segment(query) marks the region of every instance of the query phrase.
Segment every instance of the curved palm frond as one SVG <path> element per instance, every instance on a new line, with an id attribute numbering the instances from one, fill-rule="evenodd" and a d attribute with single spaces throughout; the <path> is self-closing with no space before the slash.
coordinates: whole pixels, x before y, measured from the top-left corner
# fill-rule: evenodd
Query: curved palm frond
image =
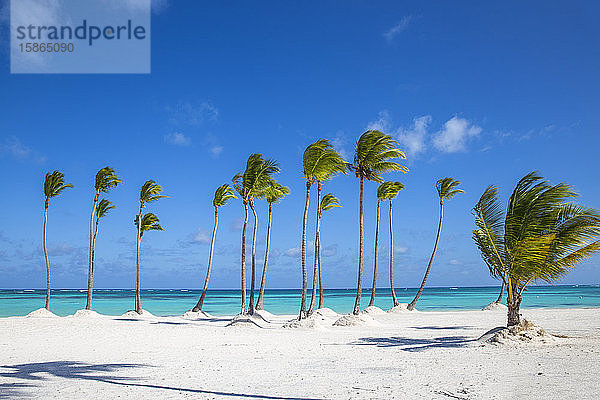
<path id="1" fill-rule="evenodd" d="M 158 200 L 162 198 L 168 198 L 169 196 L 160 194 L 163 192 L 163 188 L 153 180 L 147 180 L 142 186 L 140 192 L 140 202 L 144 203 Z"/>
<path id="2" fill-rule="evenodd" d="M 141 235 L 147 231 L 157 230 L 164 231 L 164 229 L 159 223 L 159 219 L 155 214 L 151 213 L 147 213 L 143 215 L 140 227 L 141 231 Z M 134 223 L 137 228 L 138 225 L 139 215 L 136 215 L 135 220 L 134 218 Z"/>
<path id="3" fill-rule="evenodd" d="M 329 210 L 336 207 L 342 207 L 340 203 L 339 204 L 339 199 L 336 197 L 331 193 L 327 193 L 322 197 L 321 202 L 319 208 L 321 212 Z"/>
<path id="4" fill-rule="evenodd" d="M 404 185 L 400 182 L 387 181 L 380 184 L 377 190 L 377 197 L 379 201 L 388 200 L 392 200 L 398 195 L 400 191 L 404 189 Z"/>
<path id="5" fill-rule="evenodd" d="M 252 201 L 252 199 L 264 197 L 264 192 L 266 188 L 274 182 L 272 175 L 280 171 L 278 164 L 275 160 L 263 158 L 262 154 L 250 154 L 248 159 L 245 172 L 236 174 L 232 179 L 234 187 L 241 197 L 244 202 Z"/>
<path id="6" fill-rule="evenodd" d="M 118 177 L 114 169 L 108 166 L 106 166 L 97 172 L 95 182 L 95 188 L 97 191 L 106 193 L 106 192 L 124 182 Z"/>
<path id="7" fill-rule="evenodd" d="M 56 170 L 51 173 L 46 173 L 44 184 L 44 194 L 46 198 L 54 197 L 60 195 L 63 190 L 67 188 L 74 188 L 73 184 L 69 183 L 65 183 L 64 178 L 64 174 L 57 170 Z"/>
<path id="8" fill-rule="evenodd" d="M 334 148 L 330 141 L 326 139 L 320 139 L 307 147 L 303 155 L 303 172 L 304 176 L 309 182 L 329 180 L 338 173 L 346 174 L 350 168 L 350 164 L 343 160 L 341 156 Z"/>
<path id="9" fill-rule="evenodd" d="M 369 130 L 361 135 L 355 146 L 355 151 L 354 162 L 352 166 L 357 177 L 362 177 L 368 180 L 379 182 L 383 182 L 381 174 L 394 171 L 408 172 L 408 168 L 392 160 L 395 159 L 406 159 L 404 152 L 397 148 L 398 143 L 390 136 L 376 130 Z"/>
<path id="10" fill-rule="evenodd" d="M 461 182 L 450 177 L 446 177 L 437 181 L 436 186 L 437 191 L 441 201 L 448 200 L 461 193 L 465 193 L 465 190 L 455 188 L 462 183 Z"/>
<path id="11" fill-rule="evenodd" d="M 264 197 L 266 201 L 270 204 L 274 204 L 280 201 L 284 197 L 290 193 L 290 189 L 289 188 L 278 183 L 273 181 L 269 185 L 264 191 Z"/>
<path id="12" fill-rule="evenodd" d="M 216 189 L 213 201 L 213 207 L 221 207 L 225 205 L 229 199 L 236 198 L 238 197 L 234 194 L 233 190 L 229 184 L 224 184 Z"/>
<path id="13" fill-rule="evenodd" d="M 96 212 L 97 218 L 101 218 L 107 215 L 109 211 L 116 208 L 116 206 L 110 201 L 106 199 L 102 199 L 98 204 L 96 208 Z"/>
<path id="14" fill-rule="evenodd" d="M 503 220 L 501 207 L 498 198 L 498 189 L 493 186 L 489 186 L 473 209 L 473 213 L 475 216 L 475 222 L 477 229 L 473 231 L 473 238 L 482 255 L 483 260 L 488 267 L 491 275 L 496 278 L 503 278 L 505 270 L 504 261 L 504 246 L 502 234 Z"/>

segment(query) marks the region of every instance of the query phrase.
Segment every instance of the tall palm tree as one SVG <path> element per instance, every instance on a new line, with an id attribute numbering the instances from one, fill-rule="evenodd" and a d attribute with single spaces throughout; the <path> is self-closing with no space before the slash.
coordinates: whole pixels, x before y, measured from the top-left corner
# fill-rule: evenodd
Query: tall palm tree
<path id="1" fill-rule="evenodd" d="M 291 192 L 288 187 L 281 185 L 275 182 L 271 182 L 264 192 L 264 197 L 269 206 L 268 210 L 268 222 L 266 238 L 266 244 L 264 264 L 262 274 L 261 282 L 258 299 L 255 308 L 257 310 L 263 310 L 263 299 L 266 282 L 266 275 L 270 246 L 270 238 L 272 215 L 272 206 L 278 202 Z"/>
<path id="2" fill-rule="evenodd" d="M 106 193 L 111 189 L 117 186 L 123 182 L 116 174 L 114 169 L 108 166 L 106 166 L 98 171 L 96 175 L 94 188 L 95 192 L 90 220 L 89 246 L 88 285 L 86 307 L 87 310 L 92 310 L 93 272 L 94 235 L 93 230 L 94 218 L 100 194 L 101 193 Z"/>
<path id="3" fill-rule="evenodd" d="M 538 281 L 553 282 L 558 280 L 577 264 L 600 250 L 600 215 L 597 210 L 572 203 L 570 200 L 578 196 L 571 186 L 563 183 L 553 185 L 539 176 L 535 171 L 521 178 L 512 193 L 504 216 L 498 197 L 498 189 L 492 185 L 487 188 L 473 210 L 477 229 L 473 231 L 473 238 L 491 275 L 502 280 L 507 288 L 507 326 L 520 324 L 520 305 L 523 292 L 529 283 Z"/>
<path id="4" fill-rule="evenodd" d="M 245 264 L 245 234 L 247 222 L 247 210 L 249 206 L 253 213 L 254 218 L 252 252 L 252 264 L 251 287 L 249 313 L 253 315 L 254 309 L 255 275 L 255 255 L 257 224 L 258 220 L 254 205 L 254 199 L 264 197 L 264 190 L 270 185 L 273 180 L 272 175 L 280 171 L 277 162 L 273 160 L 263 158 L 262 154 L 251 154 L 248 159 L 246 169 L 243 173 L 239 173 L 233 177 L 234 186 L 242 198 L 245 210 L 245 217 L 242 234 L 242 315 L 246 312 Z"/>
<path id="5" fill-rule="evenodd" d="M 50 291 L 50 269 L 47 248 L 46 234 L 47 218 L 47 213 L 50 199 L 61 194 L 64 189 L 73 187 L 72 183 L 65 183 L 64 178 L 64 174 L 61 172 L 56 170 L 51 173 L 46 173 L 44 185 L 44 194 L 45 198 L 44 213 L 43 236 L 43 246 L 46 266 L 47 278 L 47 284 L 45 308 L 49 311 Z"/>
<path id="6" fill-rule="evenodd" d="M 140 206 L 138 215 L 135 220 L 137 227 L 136 254 L 136 282 L 135 305 L 135 311 L 140 315 L 142 311 L 141 304 L 140 279 L 140 246 L 143 233 L 144 221 L 148 223 L 146 226 L 148 230 L 163 230 L 158 223 L 158 219 L 155 215 L 150 213 L 143 216 L 141 222 L 138 216 L 141 215 L 146 204 L 164 198 L 168 198 L 168 196 L 160 194 L 163 192 L 163 188 L 153 180 L 147 180 L 142 186 L 140 190 Z"/>
<path id="7" fill-rule="evenodd" d="M 321 260 L 321 251 L 320 232 L 320 228 L 317 232 L 316 243 L 317 243 L 316 250 L 316 255 L 318 264 L 319 292 L 319 301 L 318 308 L 322 308 L 324 304 L 323 289 L 322 279 Z M 327 193 L 329 194 L 324 195 L 319 205 L 319 212 L 318 221 L 321 221 L 323 211 L 327 211 L 336 207 L 342 207 L 338 199 L 331 193 Z"/>
<path id="8" fill-rule="evenodd" d="M 390 204 L 390 282 L 393 302 L 394 306 L 398 305 L 393 284 L 393 243 L 392 220 L 392 199 L 396 197 L 400 190 L 404 189 L 404 185 L 400 182 L 384 182 L 377 188 L 377 196 L 378 200 L 377 205 L 377 212 L 374 257 L 374 267 L 372 287 L 371 296 L 369 306 L 373 306 L 374 304 L 376 289 L 378 255 L 378 239 L 380 212 L 380 205 L 381 201 L 389 200 Z"/>
<path id="9" fill-rule="evenodd" d="M 320 182 L 329 179 L 339 172 L 346 174 L 350 164 L 346 163 L 327 139 L 320 139 L 307 147 L 303 155 L 303 175 L 306 180 L 306 195 L 304 213 L 303 218 L 301 251 L 302 255 L 302 296 L 299 317 L 299 319 L 306 317 L 307 311 L 306 307 L 307 291 L 306 241 L 306 228 L 308 215 L 310 192 L 310 188 L 314 182 L 318 182 L 319 196 L 321 187 Z M 317 264 L 315 261 L 315 275 L 317 272 Z"/>
<path id="10" fill-rule="evenodd" d="M 211 271 L 215 239 L 218 222 L 218 215 L 219 207 L 223 207 L 229 199 L 237 198 L 229 184 L 224 184 L 216 189 L 213 201 L 215 219 L 212 236 L 207 271 L 203 289 L 200 299 L 192 310 L 194 313 L 202 310 L 203 303 L 206 295 Z"/>
<path id="11" fill-rule="evenodd" d="M 359 187 L 360 191 L 359 200 L 359 261 L 358 270 L 357 291 L 353 314 L 358 315 L 360 308 L 362 285 L 363 261 L 364 242 L 363 221 L 363 188 L 365 179 L 381 183 L 383 180 L 380 174 L 395 171 L 408 172 L 408 168 L 392 160 L 406 158 L 404 152 L 395 147 L 399 144 L 390 136 L 376 130 L 369 130 L 361 135 L 355 146 L 355 151 L 354 162 L 352 167 L 360 183 Z"/>
<path id="12" fill-rule="evenodd" d="M 437 233 L 433 251 L 431 256 L 423 279 L 420 287 L 415 297 L 407 307 L 409 310 L 413 310 L 424 289 L 436 252 L 440 237 L 443 217 L 443 211 L 444 201 L 451 199 L 458 194 L 465 192 L 461 189 L 456 189 L 461 182 L 450 177 L 446 177 L 437 181 L 436 186 L 440 203 L 440 213 Z"/>
<path id="13" fill-rule="evenodd" d="M 95 225 L 93 233 L 92 244 L 92 253 L 91 255 L 92 267 L 88 274 L 91 276 L 91 281 L 93 282 L 94 269 L 95 261 L 95 249 L 96 237 L 97 237 L 100 218 L 102 218 L 106 216 L 111 209 L 117 208 L 110 201 L 106 199 L 102 199 L 98 204 L 95 211 L 96 217 Z M 91 310 L 91 297 L 90 295 L 89 308 L 85 308 Z"/>

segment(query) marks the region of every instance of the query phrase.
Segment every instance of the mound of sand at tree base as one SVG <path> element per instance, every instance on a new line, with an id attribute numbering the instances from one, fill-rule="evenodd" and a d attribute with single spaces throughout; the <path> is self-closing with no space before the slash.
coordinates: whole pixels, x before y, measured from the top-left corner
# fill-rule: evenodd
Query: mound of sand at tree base
<path id="1" fill-rule="evenodd" d="M 262 323 L 264 324 L 266 322 L 259 317 L 254 317 L 247 314 L 239 314 L 232 318 L 232 320 L 225 326 L 228 327 L 251 328 L 263 328 Z"/>
<path id="2" fill-rule="evenodd" d="M 136 318 L 140 319 L 147 318 L 154 318 L 155 316 L 149 312 L 145 310 L 142 309 L 141 314 L 139 314 L 134 310 L 130 310 L 121 315 L 123 316 L 121 317 Z"/>
<path id="3" fill-rule="evenodd" d="M 555 341 L 554 337 L 546 332 L 545 330 L 537 326 L 525 319 L 523 319 L 520 324 L 509 327 L 497 327 L 487 332 L 478 339 L 479 342 L 498 344 L 512 344 L 528 342 L 547 343 Z"/>
<path id="4" fill-rule="evenodd" d="M 208 319 L 213 318 L 213 316 L 203 311 L 199 311 L 195 312 L 191 310 L 187 310 L 182 316 L 183 318 L 192 319 Z"/>
<path id="5" fill-rule="evenodd" d="M 334 318 L 338 318 L 340 315 L 333 310 L 329 308 L 325 307 L 324 307 L 317 309 L 315 312 L 315 314 L 326 317 Z"/>
<path id="6" fill-rule="evenodd" d="M 401 303 L 396 306 L 393 307 L 386 312 L 391 313 L 397 313 L 412 312 L 416 312 L 419 311 L 415 309 L 411 310 L 408 310 L 408 303 Z"/>
<path id="7" fill-rule="evenodd" d="M 320 314 L 318 309 L 314 313 L 307 317 L 299 320 L 297 318 L 290 321 L 283 325 L 283 328 L 292 329 L 310 329 L 325 330 L 325 328 L 332 326 L 338 316 L 334 311 L 335 316 L 328 312 L 324 312 L 329 315 Z"/>
<path id="8" fill-rule="evenodd" d="M 253 316 L 257 318 L 260 318 L 266 322 L 271 322 L 276 319 L 277 319 L 277 316 L 265 310 L 256 310 L 255 308 Z"/>
<path id="9" fill-rule="evenodd" d="M 77 310 L 73 316 L 73 317 L 80 318 L 98 318 L 103 316 L 92 310 L 82 309 L 81 310 Z"/>
<path id="10" fill-rule="evenodd" d="M 482 308 L 482 311 L 507 311 L 507 306 L 503 304 L 495 302 L 493 302 Z"/>
<path id="11" fill-rule="evenodd" d="M 26 317 L 43 318 L 52 318 L 59 317 L 45 308 L 40 308 L 27 314 Z"/>
<path id="12" fill-rule="evenodd" d="M 362 310 L 362 313 L 366 314 L 377 315 L 385 314 L 385 310 L 384 312 L 381 308 L 374 306 L 369 306 Z"/>
<path id="13" fill-rule="evenodd" d="M 345 327 L 354 326 L 381 326 L 381 324 L 368 315 L 364 314 L 355 315 L 353 314 L 347 314 L 349 315 L 344 315 L 334 322 L 333 326 Z"/>

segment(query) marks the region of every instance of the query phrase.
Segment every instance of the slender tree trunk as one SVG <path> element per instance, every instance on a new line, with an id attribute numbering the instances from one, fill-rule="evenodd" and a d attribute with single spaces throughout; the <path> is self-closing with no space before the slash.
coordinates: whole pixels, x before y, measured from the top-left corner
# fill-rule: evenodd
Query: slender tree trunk
<path id="1" fill-rule="evenodd" d="M 308 213 L 310 188 L 311 184 L 310 180 L 307 177 L 306 190 L 306 196 L 304 214 L 303 218 L 301 254 L 302 260 L 302 293 L 301 304 L 300 308 L 299 319 L 305 318 L 306 316 L 307 283 L 307 277 L 306 254 L 306 229 Z"/>
<path id="2" fill-rule="evenodd" d="M 91 275 L 92 288 L 93 286 L 94 271 L 95 261 L 95 245 L 96 239 L 98 232 L 99 219 L 100 218 L 96 217 L 95 227 L 92 244 L 92 265 L 91 272 L 90 277 Z"/>
<path id="3" fill-rule="evenodd" d="M 256 244 L 257 222 L 258 224 L 257 216 L 254 205 L 253 199 L 250 203 L 250 207 L 253 213 L 254 219 L 253 234 L 252 245 L 252 249 L 251 282 L 250 296 L 249 307 L 249 314 L 252 315 L 254 314 L 254 305 L 255 283 L 255 252 Z"/>
<path id="4" fill-rule="evenodd" d="M 93 203 L 93 206 L 90 219 L 89 246 L 89 250 L 88 283 L 87 293 L 86 310 L 92 310 L 92 301 L 93 279 L 92 273 L 93 263 L 93 243 L 94 239 L 93 230 L 94 219 L 96 210 L 96 206 L 98 201 L 99 195 L 99 190 L 96 190 L 96 192 Z"/>
<path id="5" fill-rule="evenodd" d="M 217 228 L 218 222 L 218 207 L 215 206 L 215 219 L 210 248 L 209 258 L 206 276 L 202 293 L 200 298 L 196 305 L 192 310 L 193 312 L 197 312 L 202 310 L 203 303 L 206 295 L 210 276 L 211 271 L 214 246 Z"/>
<path id="6" fill-rule="evenodd" d="M 502 283 L 501 290 L 497 299 L 495 302 L 496 303 L 501 303 L 501 301 L 503 297 L 505 286 L 505 284 L 503 280 Z"/>
<path id="7" fill-rule="evenodd" d="M 47 278 L 47 284 L 46 295 L 45 308 L 49 311 L 50 293 L 50 274 L 49 261 L 47 249 L 46 233 L 47 219 L 47 212 L 49 205 L 49 198 L 46 198 L 45 203 L 44 215 L 43 234 L 43 246 L 46 266 Z"/>
<path id="8" fill-rule="evenodd" d="M 371 296 L 370 299 L 369 306 L 373 306 L 374 304 L 376 289 L 377 270 L 378 258 L 378 234 L 379 230 L 380 210 L 380 200 L 378 200 L 377 206 L 376 229 L 375 237 L 374 260 L 374 267 Z"/>
<path id="9" fill-rule="evenodd" d="M 246 230 L 248 218 L 248 205 L 246 201 L 244 201 L 244 205 L 245 215 L 242 232 L 241 259 L 241 298 L 242 296 L 241 303 L 241 314 L 246 314 L 246 289 L 245 266 L 245 248 Z"/>
<path id="10" fill-rule="evenodd" d="M 509 327 L 520 324 L 520 304 L 522 299 L 520 294 L 518 292 L 518 285 L 514 284 L 512 290 L 513 295 L 508 297 L 507 300 L 508 311 L 507 314 L 507 326 Z"/>
<path id="11" fill-rule="evenodd" d="M 438 228 L 435 242 L 432 254 L 427 267 L 422 283 L 415 297 L 407 307 L 409 310 L 413 310 L 424 289 L 436 252 L 440 236 L 442 224 L 443 216 L 443 201 L 440 201 L 440 214 Z"/>
<path id="12" fill-rule="evenodd" d="M 358 315 L 360 311 L 360 306 L 362 287 L 363 258 L 364 239 L 363 226 L 363 187 L 364 179 L 361 175 L 360 180 L 359 213 L 359 259 L 358 272 L 357 291 L 355 303 L 353 311 L 353 315 Z"/>
<path id="13" fill-rule="evenodd" d="M 322 182 L 318 181 L 317 186 L 317 204 L 316 223 L 315 238 L 314 261 L 313 282 L 312 289 L 312 293 L 311 300 L 308 313 L 309 315 L 313 313 L 315 308 L 317 291 L 318 273 L 318 261 L 319 243 L 320 219 L 320 213 L 321 191 L 321 183 Z"/>
<path id="14" fill-rule="evenodd" d="M 323 285 L 321 266 L 321 252 L 320 237 L 320 233 L 319 231 L 318 242 L 318 263 L 319 285 L 319 302 L 318 309 L 323 308 L 324 304 Z"/>
<path id="15" fill-rule="evenodd" d="M 266 282 L 266 274 L 269 255 L 270 245 L 270 237 L 272 214 L 272 205 L 270 202 L 269 204 L 268 225 L 267 229 L 266 242 L 265 257 L 263 269 L 262 273 L 261 284 L 258 298 L 255 309 L 258 310 L 263 310 L 263 299 Z"/>
<path id="16" fill-rule="evenodd" d="M 138 224 L 136 246 L 136 278 L 135 301 L 135 311 L 140 315 L 142 311 L 141 304 L 140 281 L 140 249 L 142 232 L 141 231 L 141 223 L 142 219 L 143 203 L 141 203 L 139 213 L 138 220 Z"/>
<path id="17" fill-rule="evenodd" d="M 393 307 L 399 305 L 395 292 L 394 286 L 393 275 L 393 262 L 394 244 L 393 240 L 392 217 L 392 201 L 390 198 L 389 209 L 389 221 L 390 243 L 390 269 L 389 273 L 390 277 L 390 285 L 393 303 Z"/>

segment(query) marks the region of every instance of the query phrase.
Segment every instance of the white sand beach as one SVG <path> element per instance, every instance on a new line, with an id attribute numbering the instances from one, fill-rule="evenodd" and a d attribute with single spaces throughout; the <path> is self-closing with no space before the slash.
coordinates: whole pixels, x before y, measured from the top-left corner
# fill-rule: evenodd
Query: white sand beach
<path id="1" fill-rule="evenodd" d="M 66 317 L 13 317 L 0 319 L 0 398 L 129 399 L 156 398 L 253 399 L 596 399 L 600 390 L 600 309 L 523 309 L 523 316 L 545 329 L 549 334 L 541 339 L 503 343 L 487 343 L 476 340 L 488 330 L 506 323 L 505 311 L 394 312 L 382 313 L 372 310 L 359 320 L 346 319 L 334 326 L 337 316 L 327 309 L 302 324 L 287 324 L 290 317 L 274 316 L 266 312 L 253 318 L 202 317 L 156 317 L 148 314 L 138 318 L 129 316 L 113 317 L 84 313 Z"/>

